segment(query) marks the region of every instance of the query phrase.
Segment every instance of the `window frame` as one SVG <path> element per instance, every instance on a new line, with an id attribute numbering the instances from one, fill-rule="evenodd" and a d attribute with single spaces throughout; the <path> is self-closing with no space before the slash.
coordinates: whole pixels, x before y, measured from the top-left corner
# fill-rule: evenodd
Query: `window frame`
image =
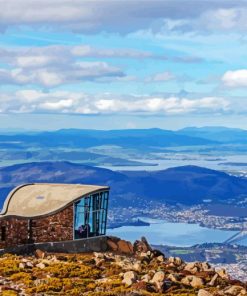
<path id="1" fill-rule="evenodd" d="M 73 203 L 73 240 L 82 239 L 87 239 L 93 237 L 103 236 L 106 235 L 107 220 L 108 206 L 109 194 L 109 190 L 105 190 L 95 193 L 91 194 L 82 197 Z M 90 228 L 90 233 L 87 232 L 86 237 L 76 237 L 76 230 L 78 230 L 78 225 L 76 225 L 78 218 L 81 213 L 83 220 L 88 219 L 85 224 L 81 224 L 84 225 L 89 224 Z M 87 212 L 88 217 L 86 219 L 85 203 L 89 209 Z M 83 205 L 79 205 L 84 210 L 78 210 L 78 205 L 83 201 Z M 85 201 L 85 199 L 88 200 L 88 204 Z"/>

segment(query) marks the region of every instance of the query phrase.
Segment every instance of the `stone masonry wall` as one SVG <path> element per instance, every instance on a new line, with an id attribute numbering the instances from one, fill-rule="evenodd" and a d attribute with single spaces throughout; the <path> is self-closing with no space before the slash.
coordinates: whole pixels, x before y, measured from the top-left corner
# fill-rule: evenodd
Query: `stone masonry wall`
<path id="1" fill-rule="evenodd" d="M 54 215 L 49 216 L 45 218 L 32 220 L 32 236 L 33 242 L 45 242 L 60 241 L 73 240 L 73 206 L 71 206 Z"/>
<path id="2" fill-rule="evenodd" d="M 21 220 L 17 218 L 12 218 L 4 220 L 0 220 L 0 248 L 4 248 L 20 244 L 24 244 L 27 242 L 28 234 L 28 221 L 26 220 Z M 4 231 L 6 234 L 5 239 L 6 240 L 2 241 L 2 237 L 3 227 L 5 227 L 5 231 Z"/>
<path id="3" fill-rule="evenodd" d="M 0 219 L 0 248 L 12 247 L 23 244 L 32 243 L 45 242 L 62 241 L 73 240 L 73 207 L 72 205 L 53 215 L 44 218 L 32 219 L 29 223 L 27 219 L 15 218 L 11 217 L 3 219 Z M 2 233 L 4 227 L 6 235 L 4 242 L 2 239 Z"/>

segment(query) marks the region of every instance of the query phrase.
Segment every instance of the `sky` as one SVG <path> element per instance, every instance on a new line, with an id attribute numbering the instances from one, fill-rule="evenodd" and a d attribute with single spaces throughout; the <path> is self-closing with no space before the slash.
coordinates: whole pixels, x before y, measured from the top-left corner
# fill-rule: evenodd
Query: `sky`
<path id="1" fill-rule="evenodd" d="M 140 1 L 130 0 L 92 1 L 74 0 L 0 0 L 0 129 L 15 129 L 48 130 L 66 128 L 120 129 L 125 128 L 151 128 L 178 129 L 187 126 L 226 126 L 247 129 L 247 103 L 246 99 L 247 83 L 247 1 L 223 0 L 144 0 Z"/>

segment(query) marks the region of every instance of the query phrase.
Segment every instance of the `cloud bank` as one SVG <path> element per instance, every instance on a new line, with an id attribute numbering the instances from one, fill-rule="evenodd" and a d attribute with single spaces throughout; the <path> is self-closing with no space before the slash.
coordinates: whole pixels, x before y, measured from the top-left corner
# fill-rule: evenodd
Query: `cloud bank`
<path id="1" fill-rule="evenodd" d="M 148 96 L 123 96 L 110 94 L 90 95 L 85 93 L 61 91 L 45 92 L 28 89 L 18 91 L 14 94 L 2 93 L 0 96 L 0 109 L 1 113 L 20 113 L 24 112 L 31 113 L 48 112 L 78 114 L 109 114 L 116 113 L 139 114 L 168 114 L 166 115 L 189 113 L 194 112 L 199 113 L 228 112 L 229 103 L 226 99 L 217 97 L 205 97 L 194 99 L 183 98 L 172 96 L 168 97 Z"/>
<path id="2" fill-rule="evenodd" d="M 246 24 L 246 2 L 242 0 L 237 1 L 229 0 L 225 1 L 221 0 L 209 0 L 205 1 L 189 0 L 186 1 L 186 10 L 183 0 L 164 1 L 126 0 L 110 1 L 112 0 L 96 1 L 64 0 L 55 0 L 51 1 L 45 0 L 24 0 L 20 1 L 12 0 L 0 0 L 0 7 L 4 7 L 0 12 L 0 25 L 3 31 L 10 26 L 21 26 L 26 25 L 55 28 L 62 28 L 76 32 L 93 33 L 105 31 L 108 32 L 117 32 L 123 34 L 150 27 L 155 31 L 164 20 L 168 29 L 178 28 L 182 30 L 189 30 L 199 28 L 203 30 L 220 29 L 232 29 L 241 27 Z"/>

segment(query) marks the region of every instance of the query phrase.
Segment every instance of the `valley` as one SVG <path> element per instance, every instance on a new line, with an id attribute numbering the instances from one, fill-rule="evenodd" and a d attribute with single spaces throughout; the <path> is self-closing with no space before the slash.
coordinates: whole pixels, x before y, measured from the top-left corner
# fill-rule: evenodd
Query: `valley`
<path id="1" fill-rule="evenodd" d="M 225 264 L 229 273 L 236 274 L 238 279 L 243 279 L 246 263 L 246 234 L 232 241 L 237 247 L 224 243 L 247 228 L 247 173 L 245 131 L 212 128 L 204 130 L 193 129 L 176 131 L 168 131 L 156 129 L 144 130 L 97 131 L 89 130 L 63 130 L 51 132 L 0 135 L 0 208 L 8 193 L 17 185 L 36 182 L 100 184 L 111 186 L 111 192 L 107 234 L 119 236 L 132 241 L 138 236 L 145 235 L 151 243 L 172 256 L 179 254 L 187 261 L 206 260 L 214 264 Z"/>

